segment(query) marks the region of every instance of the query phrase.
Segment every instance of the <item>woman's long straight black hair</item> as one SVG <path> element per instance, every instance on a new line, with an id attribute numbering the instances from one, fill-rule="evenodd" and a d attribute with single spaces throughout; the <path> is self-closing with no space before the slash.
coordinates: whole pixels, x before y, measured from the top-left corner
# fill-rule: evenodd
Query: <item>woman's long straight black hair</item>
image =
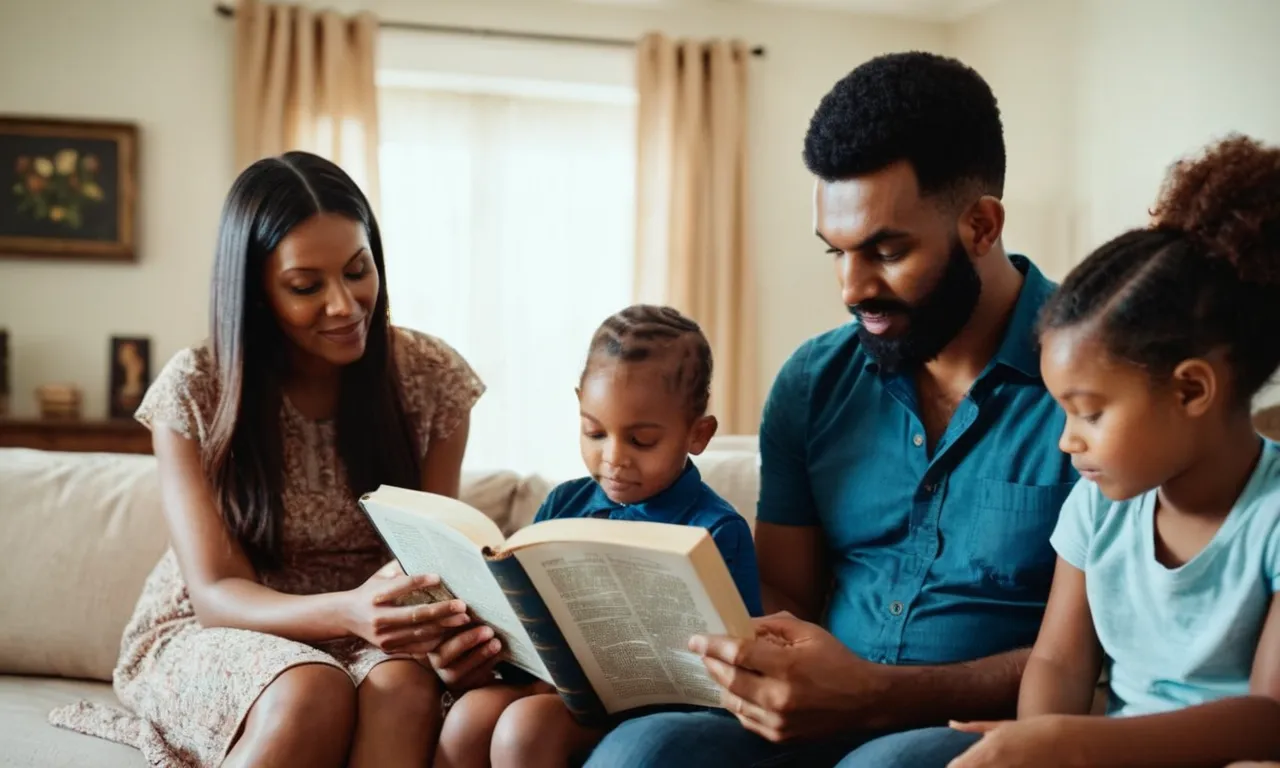
<path id="1" fill-rule="evenodd" d="M 384 259 L 378 226 L 366 197 L 345 172 L 332 162 L 302 151 L 256 161 L 237 178 L 226 200 L 221 217 L 210 302 L 210 339 L 220 388 L 219 399 L 203 451 L 205 469 L 224 519 L 258 571 L 271 570 L 280 564 L 284 452 L 280 428 L 281 382 L 287 373 L 287 342 L 265 297 L 265 262 L 284 237 L 298 225 L 321 212 L 342 215 L 365 226 L 380 282 L 363 357 L 343 370 L 335 427 L 338 452 L 353 494 L 358 495 L 385 483 L 410 488 L 420 487 L 419 449 L 408 421 L 396 366 L 389 317 Z"/>

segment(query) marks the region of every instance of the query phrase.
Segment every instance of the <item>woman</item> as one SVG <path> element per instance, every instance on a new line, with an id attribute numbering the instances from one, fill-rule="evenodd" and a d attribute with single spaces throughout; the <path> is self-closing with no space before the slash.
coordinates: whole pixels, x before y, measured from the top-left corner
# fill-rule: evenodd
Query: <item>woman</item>
<path id="1" fill-rule="evenodd" d="M 485 388 L 464 360 L 438 339 L 390 326 L 380 234 L 365 196 L 339 167 L 315 155 L 293 152 L 253 164 L 234 183 L 222 213 L 212 289 L 210 343 L 175 354 L 147 393 L 135 417 L 151 428 L 171 546 L 149 578 L 125 634 L 114 678 L 116 691 L 133 715 L 83 703 L 51 713 L 53 723 L 138 746 L 153 765 L 274 765 L 283 758 L 298 765 L 426 765 L 440 728 L 442 685 L 430 667 L 416 661 L 435 651 L 441 637 L 470 622 L 459 602 L 398 605 L 436 582 L 435 577 L 409 578 L 388 562 L 389 554 L 357 506 L 358 495 L 386 484 L 457 496 L 471 409 Z"/>

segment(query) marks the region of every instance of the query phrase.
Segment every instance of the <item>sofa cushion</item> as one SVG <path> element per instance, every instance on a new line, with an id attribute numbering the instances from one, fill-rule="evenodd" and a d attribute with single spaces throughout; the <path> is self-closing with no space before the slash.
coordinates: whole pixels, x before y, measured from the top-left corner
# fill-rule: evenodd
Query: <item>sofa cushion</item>
<path id="1" fill-rule="evenodd" d="M 155 458 L 150 456 L 53 452 L 22 449 L 0 449 L 0 541 L 6 545 L 4 575 L 0 588 L 0 672 L 110 680 L 125 623 L 131 615 L 145 579 L 167 546 L 168 536 L 161 509 Z M 466 472 L 463 477 L 461 498 L 495 519 L 505 529 L 514 530 L 511 509 L 520 479 L 514 472 Z"/>
<path id="2" fill-rule="evenodd" d="M 49 725 L 47 718 L 51 709 L 85 699 L 119 706 L 108 683 L 0 675 L 0 765 L 78 768 L 89 766 L 96 768 L 145 768 L 146 762 L 139 751 L 131 747 L 84 735 Z"/>
<path id="3" fill-rule="evenodd" d="M 153 457 L 86 453 L 75 454 L 0 448 L 0 541 L 5 543 L 5 574 L 0 590 L 0 672 L 109 680 L 119 649 L 120 635 L 139 595 L 143 581 L 166 547 L 167 533 L 159 511 L 159 492 Z"/>
<path id="4" fill-rule="evenodd" d="M 512 502 L 511 518 L 512 530 L 503 532 L 509 534 L 533 522 L 540 507 L 557 483 L 536 474 L 523 477 L 520 481 Z"/>
<path id="5" fill-rule="evenodd" d="M 513 500 L 516 496 L 521 479 L 517 472 L 502 470 L 504 471 L 464 471 L 461 480 L 460 499 L 493 519 L 504 532 L 514 532 L 517 528 L 513 508 Z"/>
<path id="6" fill-rule="evenodd" d="M 754 530 L 759 489 L 759 454 L 753 449 L 754 442 L 729 449 L 723 442 L 718 447 L 714 440 L 710 449 L 694 459 L 706 483 L 737 510 Z"/>

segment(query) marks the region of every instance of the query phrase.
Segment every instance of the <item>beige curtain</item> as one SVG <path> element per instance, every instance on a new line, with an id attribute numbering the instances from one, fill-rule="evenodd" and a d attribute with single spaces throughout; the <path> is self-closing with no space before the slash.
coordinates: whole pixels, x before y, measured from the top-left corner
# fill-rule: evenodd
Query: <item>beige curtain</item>
<path id="1" fill-rule="evenodd" d="M 677 42 L 653 33 L 639 42 L 637 63 L 638 107 L 637 229 L 635 286 L 637 301 L 671 304 L 701 324 L 710 340 L 715 361 L 711 404 L 722 425 L 721 434 L 753 434 L 758 428 L 756 288 L 748 251 L 746 211 L 746 97 L 749 51 L 741 42 Z"/>
<path id="2" fill-rule="evenodd" d="M 255 0 L 241 0 L 237 6 L 235 38 L 235 157 L 238 170 L 263 157 L 299 148 L 325 157 L 341 165 L 363 189 L 376 209 L 378 197 L 378 130 L 375 76 L 377 20 L 367 12 L 348 18 L 331 11 L 316 12 L 302 6 L 259 3 Z"/>

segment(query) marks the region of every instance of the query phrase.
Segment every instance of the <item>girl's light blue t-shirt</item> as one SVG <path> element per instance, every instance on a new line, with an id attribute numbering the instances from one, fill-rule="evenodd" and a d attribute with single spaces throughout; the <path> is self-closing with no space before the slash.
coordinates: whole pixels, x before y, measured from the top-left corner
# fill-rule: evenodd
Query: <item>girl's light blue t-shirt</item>
<path id="1" fill-rule="evenodd" d="M 1166 568 L 1156 560 L 1154 516 L 1156 490 L 1122 502 L 1109 501 L 1091 481 L 1081 480 L 1068 497 L 1050 542 L 1064 560 L 1085 572 L 1088 601 L 1096 630 L 1110 668 L 1109 714 L 1125 716 L 1165 712 L 1230 696 L 1246 695 L 1255 652 L 1274 593 L 1280 586 L 1280 445 L 1266 441 L 1259 461 L 1237 502 L 1205 549 L 1179 568 Z"/>

